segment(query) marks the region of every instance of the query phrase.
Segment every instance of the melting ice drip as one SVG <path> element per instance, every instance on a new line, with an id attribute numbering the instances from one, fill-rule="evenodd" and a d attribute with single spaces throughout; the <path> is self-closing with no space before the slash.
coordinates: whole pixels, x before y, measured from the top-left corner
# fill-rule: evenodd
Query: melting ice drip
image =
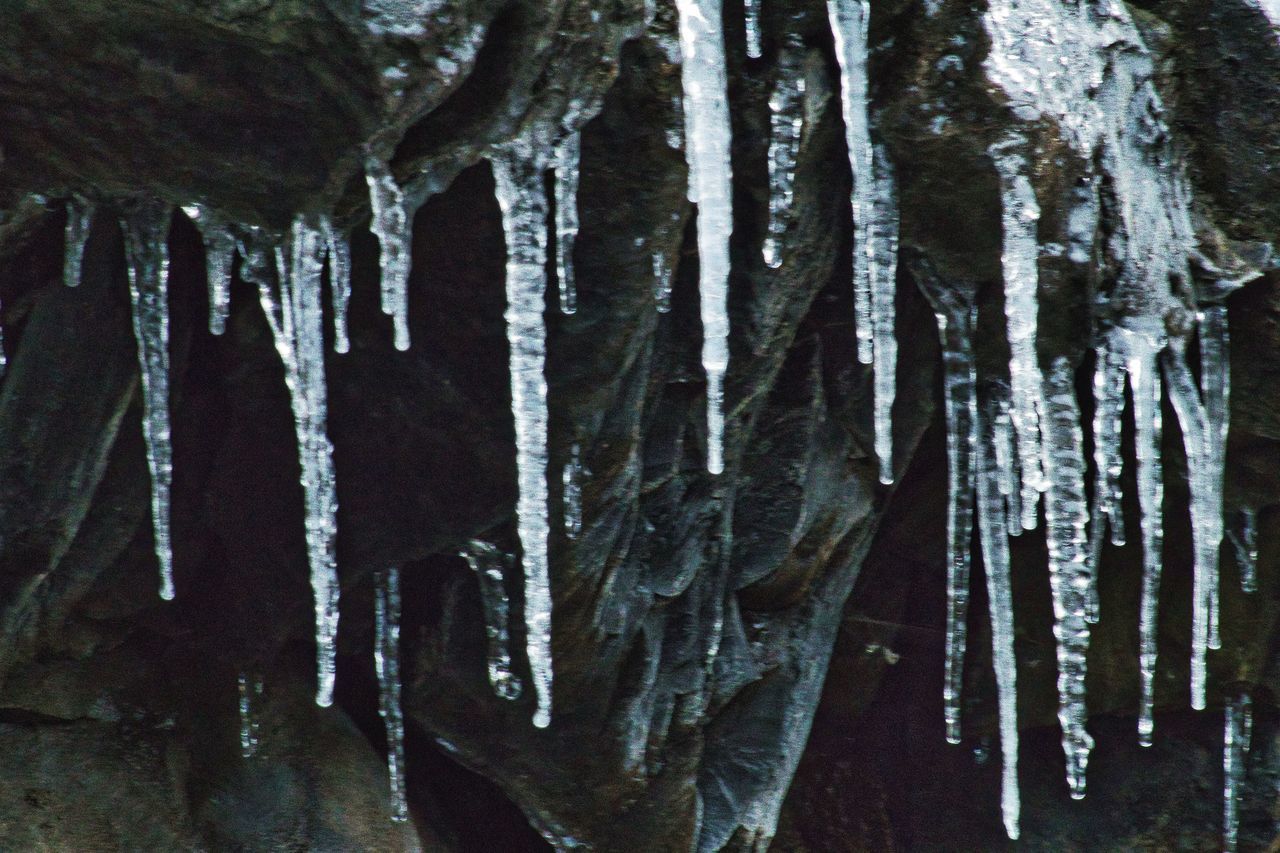
<path id="1" fill-rule="evenodd" d="M 545 307 L 547 231 L 547 207 L 542 178 L 543 161 L 534 138 L 519 137 L 492 156 L 493 172 L 507 246 L 506 289 L 508 306 L 505 315 L 510 353 L 510 376 L 515 427 L 518 483 L 517 524 L 525 576 L 525 610 L 528 654 L 537 701 L 534 725 L 542 728 L 550 724 L 552 680 L 551 627 L 551 599 L 548 564 L 547 453 L 548 425 L 547 388 L 544 376 L 546 356 L 546 332 L 543 321 Z"/>
<path id="2" fill-rule="evenodd" d="M 682 58 L 686 152 L 689 168 L 688 200 L 698 205 L 699 288 L 704 341 L 701 359 L 707 379 L 707 470 L 713 474 L 723 473 L 724 379 L 729 360 L 728 279 L 730 270 L 729 241 L 732 229 L 732 205 L 730 151 L 731 131 L 729 118 L 721 0 L 677 0 Z"/>
<path id="3" fill-rule="evenodd" d="M 162 599 L 173 600 L 174 593 L 170 523 L 170 496 L 172 477 L 172 456 L 169 411 L 169 322 L 168 285 L 169 259 L 167 242 L 171 213 L 169 206 L 158 203 L 146 203 L 138 206 L 122 222 L 125 238 L 133 326 L 137 343 L 143 395 L 143 430 L 151 479 L 151 508 L 156 554 L 160 569 Z"/>
<path id="4" fill-rule="evenodd" d="M 1240 796 L 1246 772 L 1246 755 L 1250 747 L 1252 728 L 1251 702 L 1248 694 L 1229 699 L 1224 709 L 1223 773 L 1224 781 L 1223 804 L 1223 842 L 1225 852 L 1232 853 L 1237 850 Z"/>
<path id="5" fill-rule="evenodd" d="M 339 617 L 338 605 L 339 593 L 336 553 L 336 516 L 337 504 L 331 444 L 326 433 L 327 407 L 324 362 L 321 286 L 325 248 L 324 236 L 316 223 L 304 217 L 296 218 L 288 236 L 274 251 L 279 295 L 265 276 L 258 281 L 260 301 L 282 361 L 294 415 L 305 504 L 305 523 L 308 557 L 315 610 L 318 683 L 316 703 L 327 707 L 332 701 L 336 664 L 335 643 Z"/>
<path id="6" fill-rule="evenodd" d="M 858 359 L 862 364 L 873 364 L 875 391 L 875 443 L 880 465 L 880 482 L 893 482 L 891 409 L 895 393 L 896 353 L 895 308 L 898 219 L 896 192 L 887 154 L 873 147 L 870 133 L 867 61 L 870 14 L 870 0 L 828 0 L 827 7 L 841 73 L 841 100 L 852 179 L 853 241 L 853 282 Z"/>
<path id="7" fill-rule="evenodd" d="M 519 678 L 513 673 L 509 649 L 509 602 L 505 591 L 503 570 L 508 557 L 492 544 L 479 540 L 471 540 L 460 553 L 477 577 L 485 619 L 488 650 L 488 671 L 491 687 L 500 698 L 514 700 L 520 696 L 522 688 Z"/>
<path id="8" fill-rule="evenodd" d="M 403 822 L 408 820 L 405 773 L 404 725 L 401 704 L 401 687 L 399 657 L 401 598 L 398 567 L 375 573 L 375 634 L 374 661 L 379 686 L 380 714 L 384 723 L 388 743 L 387 756 L 393 822 Z"/>
<path id="9" fill-rule="evenodd" d="M 248 676 L 242 672 L 238 678 L 238 701 L 240 728 L 240 743 L 242 757 L 247 759 L 255 755 L 260 745 L 260 711 L 255 709 L 261 706 L 263 695 L 263 683 L 260 675 Z"/>

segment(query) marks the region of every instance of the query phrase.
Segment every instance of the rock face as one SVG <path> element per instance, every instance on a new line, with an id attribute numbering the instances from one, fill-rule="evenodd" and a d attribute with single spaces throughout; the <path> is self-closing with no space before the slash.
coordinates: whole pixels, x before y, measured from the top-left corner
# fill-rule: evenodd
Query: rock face
<path id="1" fill-rule="evenodd" d="M 765 849 L 800 851 L 1003 848 L 994 693 L 984 593 L 974 592 L 961 747 L 944 743 L 941 711 L 946 473 L 936 321 L 918 286 L 925 276 L 976 292 L 978 370 L 1005 370 L 999 184 L 986 147 L 1018 119 L 983 71 L 990 46 L 978 4 L 877 0 L 870 5 L 872 130 L 896 168 L 901 214 L 893 487 L 877 483 L 870 370 L 855 360 L 848 166 L 827 10 L 815 0 L 765 2 L 763 59 L 747 59 L 742 7 L 724 8 L 733 128 L 734 203 L 725 474 L 708 476 L 694 221 L 681 145 L 679 48 L 671 3 L 573 0 L 225 0 L 189 2 L 15 0 L 0 5 L 0 300 L 7 368 L 0 384 L 0 763 L 0 846 L 9 849 L 198 849 L 655 850 Z M 1229 299 L 1233 395 L 1225 505 L 1259 509 L 1258 591 L 1245 595 L 1224 548 L 1221 651 L 1210 654 L 1210 711 L 1188 712 L 1191 562 L 1186 464 L 1172 411 L 1165 413 L 1166 520 L 1155 747 L 1136 747 L 1140 537 L 1104 551 L 1087 686 L 1096 747 L 1084 805 L 1067 799 L 1058 734 L 1053 618 L 1042 532 L 1013 539 L 1025 847 L 1033 849 L 1214 849 L 1221 829 L 1221 699 L 1251 691 L 1256 721 L 1242 812 L 1241 849 L 1263 849 L 1274 836 L 1280 682 L 1280 424 L 1280 275 L 1267 272 Z M 226 335 L 209 335 L 201 235 L 178 213 L 170 230 L 174 603 L 156 599 L 148 481 L 118 213 L 144 198 L 208 205 L 245 224 L 280 230 L 297 212 L 331 211 L 352 233 L 351 353 L 326 356 L 329 420 L 337 477 L 342 616 L 335 706 L 314 708 L 312 616 L 294 430 L 280 362 L 251 284 L 236 276 Z M 521 129 L 582 130 L 576 314 L 547 311 L 555 708 L 549 729 L 534 729 L 518 560 L 507 567 L 514 666 L 525 690 L 509 702 L 488 685 L 482 591 L 458 551 L 475 538 L 514 554 L 516 473 L 504 322 L 504 237 L 486 153 Z M 1280 146 L 1280 31 L 1252 1 L 1130 3 L 1154 62 L 1176 152 L 1187 161 L 1198 239 L 1219 269 L 1245 268 L 1280 231 L 1275 155 Z M 390 823 L 373 664 L 373 572 L 402 566 L 402 646 L 411 826 Z M 377 301 L 378 245 L 370 236 L 362 162 L 383 158 L 414 201 L 409 351 L 397 352 Z M 769 100 L 782 66 L 804 69 L 803 124 L 781 266 L 767 266 Z M 1051 258 L 1042 263 L 1041 354 L 1071 352 L 1084 389 L 1091 379 L 1090 277 Z M 1046 241 L 1063 230 L 1081 165 L 1044 124 L 1033 177 Z M 99 203 L 77 289 L 62 286 L 63 198 L 76 193 Z M 256 754 L 241 756 L 237 684 L 241 673 L 263 681 Z M 577 445 L 584 468 L 581 533 L 564 536 L 562 470 Z M 1124 434 L 1126 515 L 1137 519 L 1131 423 Z M 655 311 L 655 270 L 674 270 L 670 313 Z"/>

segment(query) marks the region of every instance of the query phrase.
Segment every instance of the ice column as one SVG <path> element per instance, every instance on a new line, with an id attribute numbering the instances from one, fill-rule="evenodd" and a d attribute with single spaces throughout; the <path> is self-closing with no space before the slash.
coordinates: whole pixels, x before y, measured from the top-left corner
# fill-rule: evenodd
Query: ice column
<path id="1" fill-rule="evenodd" d="M 686 131 L 686 154 L 689 165 L 689 199 L 698 205 L 699 286 L 704 339 L 702 360 L 707 379 L 708 472 L 715 474 L 723 472 L 724 380 L 729 358 L 728 279 L 730 270 L 729 241 L 732 229 L 732 198 L 730 152 L 731 131 L 729 118 L 721 0 L 677 0 L 679 20 Z"/>
<path id="2" fill-rule="evenodd" d="M 167 291 L 169 266 L 167 239 L 171 214 L 168 206 L 158 202 L 140 205 L 123 220 L 127 255 L 133 325 L 137 343 L 143 395 L 143 430 L 151 479 L 151 505 L 156 555 L 159 563 L 161 579 L 160 596 L 167 601 L 174 598 L 170 520 L 170 494 L 172 478 L 172 456 L 169 411 L 169 308 Z"/>
<path id="3" fill-rule="evenodd" d="M 546 332 L 544 324 L 546 277 L 546 202 L 542 180 L 542 165 L 530 139 L 521 137 L 493 156 L 493 170 L 507 247 L 506 283 L 507 307 L 505 315 L 510 353 L 510 370 L 517 457 L 518 493 L 516 515 L 525 579 L 525 609 L 528 654 L 538 707 L 533 720 L 536 727 L 549 726 L 552 705 L 551 596 L 548 565 L 547 450 L 548 427 L 547 388 L 544 376 L 546 353 Z"/>

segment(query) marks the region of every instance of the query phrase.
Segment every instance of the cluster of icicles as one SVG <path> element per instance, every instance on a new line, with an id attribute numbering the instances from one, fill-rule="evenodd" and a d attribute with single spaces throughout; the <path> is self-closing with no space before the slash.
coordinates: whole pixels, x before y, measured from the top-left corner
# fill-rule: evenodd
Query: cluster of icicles
<path id="1" fill-rule="evenodd" d="M 987 75 L 1006 92 L 1019 120 L 1052 119 L 1085 160 L 1099 163 L 1120 204 L 1112 251 L 1121 263 L 1120 281 L 1104 299 L 1126 307 L 1121 320 L 1097 330 L 1094 434 L 1096 478 L 1092 510 L 1083 489 L 1087 466 L 1072 364 L 1060 357 L 1044 372 L 1037 356 L 1037 275 L 1039 210 L 1030 178 L 1030 143 L 1016 130 L 990 152 L 1002 188 L 1004 297 L 1010 358 L 1008 377 L 979 377 L 974 361 L 975 292 L 955 283 L 920 282 L 935 310 L 943 347 L 949 468 L 948 601 L 944 698 L 947 738 L 958 743 L 972 527 L 975 516 L 986 569 L 1004 759 L 1003 812 L 1008 835 L 1018 837 L 1016 680 L 1008 537 L 1034 528 L 1043 505 L 1058 642 L 1060 714 L 1071 794 L 1082 798 L 1091 739 L 1085 729 L 1085 663 L 1091 625 L 1098 617 L 1096 574 L 1105 529 L 1122 544 L 1120 426 L 1128 380 L 1136 429 L 1140 531 L 1145 556 L 1141 612 L 1140 742 L 1151 744 L 1161 541 L 1160 390 L 1164 384 L 1181 424 L 1191 475 L 1195 568 L 1192 705 L 1205 708 L 1205 650 L 1218 647 L 1218 552 L 1223 537 L 1222 484 L 1228 396 L 1227 325 L 1221 297 L 1243 281 L 1223 281 L 1196 313 L 1202 363 L 1199 389 L 1184 359 L 1185 338 L 1166 334 L 1165 313 L 1186 301 L 1172 286 L 1190 281 L 1188 262 L 1194 251 L 1184 179 L 1161 146 L 1162 108 L 1150 80 L 1150 62 L 1126 10 L 1111 0 L 1062 5 L 1058 0 L 992 0 L 985 21 L 992 43 Z M 299 216 L 284 236 L 230 223 L 200 205 L 183 207 L 206 241 L 211 332 L 225 331 L 235 256 L 243 279 L 256 285 L 291 391 L 306 504 L 305 528 L 315 608 L 319 705 L 332 703 L 339 592 L 335 557 L 336 505 L 331 445 L 327 437 L 321 283 L 328 268 L 336 353 L 347 353 L 350 255 L 347 239 L 324 215 Z M 561 311 L 576 311 L 572 256 L 577 227 L 578 134 L 571 131 L 550 148 L 529 132 L 491 154 L 507 245 L 507 323 L 518 476 L 517 528 L 524 572 L 528 653 L 539 728 L 550 723 L 552 678 L 547 496 L 547 395 L 544 374 L 547 211 L 542 172 L 555 169 L 555 248 Z M 870 7 L 868 0 L 827 0 L 841 77 L 841 101 L 852 178 L 853 280 L 858 360 L 873 367 L 875 444 L 882 482 L 892 483 L 891 423 L 896 357 L 894 314 L 898 219 L 893 173 L 886 152 L 872 143 L 868 110 L 867 42 Z M 723 471 L 723 382 L 728 363 L 727 297 L 732 193 L 729 120 L 721 0 L 678 0 L 690 200 L 698 205 L 699 282 L 707 389 L 707 470 Z M 152 480 L 152 515 L 163 599 L 174 597 L 168 504 L 172 469 L 168 412 L 167 205 L 133 207 L 123 220 L 144 397 L 144 431 Z M 373 229 L 381 245 L 381 308 L 394 319 L 394 346 L 410 347 L 407 305 L 413 211 L 384 162 L 366 164 Z M 788 66 L 771 98 L 770 219 L 762 253 L 767 267 L 780 266 L 803 121 L 803 74 Z M 394 818 L 407 820 L 398 654 L 400 592 L 394 567 L 376 575 L 376 668 L 387 729 Z M 490 680 L 499 697 L 515 699 L 522 687 L 511 669 L 500 551 L 473 541 L 463 553 L 479 577 L 488 624 Z M 1234 699 L 1225 711 L 1226 840 L 1232 848 L 1249 718 L 1247 697 Z M 1090 263 L 1101 211 L 1097 180 L 1071 213 L 1072 243 L 1054 250 Z M 65 281 L 76 286 L 93 209 L 77 198 L 67 208 Z M 564 475 L 566 534 L 574 538 L 582 527 L 580 450 L 576 445 Z M 241 744 L 247 757 L 259 747 L 253 707 L 262 701 L 261 680 L 240 678 Z M 1248 592 L 1255 583 L 1256 545 L 1252 512 L 1229 532 Z M 749 56 L 761 56 L 760 0 L 745 0 Z M 669 310 L 670 272 L 654 258 L 658 310 Z"/>

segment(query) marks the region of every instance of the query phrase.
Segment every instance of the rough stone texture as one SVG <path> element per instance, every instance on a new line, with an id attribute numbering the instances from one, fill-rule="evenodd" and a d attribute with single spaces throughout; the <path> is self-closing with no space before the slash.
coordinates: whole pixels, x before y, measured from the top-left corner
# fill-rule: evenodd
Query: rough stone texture
<path id="1" fill-rule="evenodd" d="M 220 0 L 210 3 L 0 1 L 0 306 L 10 367 L 0 386 L 0 775 L 0 846 L 16 849 L 318 849 L 535 850 L 576 844 L 605 851 L 763 847 L 781 815 L 775 850 L 999 849 L 998 754 L 985 601 L 976 577 L 963 746 L 946 746 L 940 721 L 945 475 L 935 323 L 912 277 L 926 274 L 978 287 L 980 369 L 999 373 L 1008 358 L 1001 321 L 999 197 L 985 149 L 1010 119 L 980 66 L 987 49 L 978 3 L 873 2 L 873 124 L 897 167 L 902 211 L 895 489 L 876 484 L 869 373 L 853 357 L 848 175 L 826 10 L 815 0 L 765 3 L 766 57 L 747 61 L 740 4 L 725 2 L 736 173 L 726 475 L 706 476 L 696 250 L 683 158 L 664 131 L 679 120 L 674 10 L 663 0 L 649 24 L 642 1 Z M 336 706 L 311 707 L 311 613 L 293 432 L 281 368 L 251 286 L 236 280 L 227 335 L 208 335 L 200 238 L 181 215 L 172 229 L 175 604 L 158 602 L 122 253 L 114 213 L 144 196 L 206 203 L 246 222 L 279 228 L 296 212 L 332 209 L 355 230 L 351 354 L 328 357 L 330 421 L 338 480 L 343 615 Z M 1167 534 L 1155 748 L 1136 748 L 1138 547 L 1106 549 L 1088 696 L 1098 738 L 1085 805 L 1069 802 L 1061 778 L 1050 601 L 1040 533 L 1013 542 L 1027 849 L 1213 849 L 1220 821 L 1220 714 L 1187 708 L 1190 560 L 1185 467 L 1172 413 L 1165 413 Z M 501 701 L 487 685 L 479 587 L 456 551 L 471 537 L 514 551 L 515 468 L 503 319 L 503 236 L 485 151 L 523 127 L 583 131 L 577 315 L 548 312 L 552 531 L 562 514 L 559 472 L 577 442 L 588 470 L 583 534 L 574 542 L 553 531 L 555 710 L 550 730 L 531 727 L 532 697 Z M 1216 260 L 1280 233 L 1274 161 L 1280 145 L 1280 39 L 1246 0 L 1135 3 L 1196 191 L 1197 223 Z M 1242 840 L 1256 850 L 1271 841 L 1280 685 L 1280 421 L 1280 278 L 1272 273 L 1230 298 L 1234 393 L 1227 504 L 1261 508 L 1260 591 L 1244 597 L 1224 557 L 1223 651 L 1211 655 L 1210 696 L 1248 686 L 1260 706 Z M 413 826 L 402 836 L 388 824 L 372 658 L 372 571 L 403 565 L 405 688 Z M 806 126 L 782 268 L 766 269 L 758 252 L 767 224 L 767 103 L 783 31 L 800 35 L 807 67 Z M 410 352 L 397 354 L 377 302 L 377 243 L 369 236 L 360 164 L 367 152 L 386 158 L 415 199 Z M 1091 271 L 1045 264 L 1042 352 L 1084 357 Z M 1043 127 L 1035 160 L 1044 239 L 1055 236 L 1079 165 Z M 77 290 L 60 286 L 62 198 L 73 191 L 102 202 Z M 240 757 L 235 684 L 244 671 L 265 679 L 261 752 Z M 653 255 L 677 269 L 672 313 L 653 311 Z M 508 573 L 516 670 L 525 674 L 518 566 Z M 1130 465 L 1125 512 L 1137 517 Z"/>

